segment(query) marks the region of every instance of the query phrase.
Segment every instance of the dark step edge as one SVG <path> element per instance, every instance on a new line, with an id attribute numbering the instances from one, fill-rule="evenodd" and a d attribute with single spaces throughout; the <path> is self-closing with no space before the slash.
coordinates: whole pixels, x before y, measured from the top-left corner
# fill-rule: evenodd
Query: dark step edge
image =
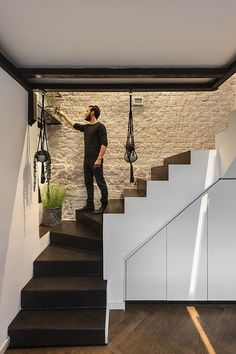
<path id="1" fill-rule="evenodd" d="M 106 309 L 107 295 L 106 289 L 102 289 L 92 291 L 94 290 L 68 291 L 70 290 L 62 291 L 25 291 L 21 293 L 21 308 L 24 310 L 30 310 L 49 309 L 53 310 L 58 309 L 88 309 L 97 308 Z"/>
<path id="2" fill-rule="evenodd" d="M 42 293 L 52 293 L 69 292 L 73 293 L 86 292 L 105 292 L 106 290 L 106 286 L 103 288 L 98 288 L 100 289 L 90 287 L 86 289 L 27 289 L 23 288 L 21 291 L 21 294 L 25 294 Z"/>
<path id="3" fill-rule="evenodd" d="M 146 197 L 147 187 L 147 179 L 139 177 L 137 177 L 136 181 L 137 189 L 142 190 Z"/>
<path id="4" fill-rule="evenodd" d="M 92 230 L 100 236 L 102 236 L 103 232 L 103 220 L 99 221 L 93 218 L 93 213 L 92 215 L 88 215 L 91 213 L 78 212 L 80 211 L 76 210 L 76 218 L 77 222 L 81 223 L 88 228 Z"/>
<path id="5" fill-rule="evenodd" d="M 166 166 L 162 166 L 152 167 L 151 170 L 151 180 L 156 181 L 168 181 L 169 179 L 169 168 L 167 164 Z"/>
<path id="6" fill-rule="evenodd" d="M 191 150 L 189 150 L 175 155 L 164 158 L 164 164 L 165 166 L 171 164 L 191 164 Z"/>
<path id="7" fill-rule="evenodd" d="M 54 231 L 50 232 L 50 238 L 51 236 L 64 237 L 71 237 L 81 239 L 91 240 L 96 242 L 102 240 L 100 237 L 98 237 L 97 233 L 96 233 L 91 230 L 92 234 L 91 237 L 88 235 L 73 234 L 68 232 L 69 233 L 63 233 Z M 89 228 L 85 227 L 89 230 L 90 232 Z"/>
<path id="8" fill-rule="evenodd" d="M 10 337 L 10 341 L 9 348 L 22 348 L 45 347 L 59 347 L 90 346 L 105 345 L 105 327 L 103 328 L 98 328 L 76 329 L 69 329 L 65 330 L 59 329 L 53 330 L 49 328 L 45 329 L 34 328 L 25 330 L 23 329 L 9 329 L 8 333 Z"/>
<path id="9" fill-rule="evenodd" d="M 44 277 L 55 276 L 88 276 L 86 277 L 95 276 L 99 277 L 103 275 L 103 261 L 82 261 L 77 262 L 69 261 L 38 261 L 33 263 L 33 275 L 37 277 L 44 276 Z"/>
<path id="10" fill-rule="evenodd" d="M 22 307 L 21 310 L 25 311 L 29 310 L 30 311 L 38 311 L 57 310 L 86 310 L 97 309 L 106 310 L 106 304 L 104 305 L 94 305 L 82 306 L 84 305 L 78 306 L 54 306 L 56 307 L 50 306 L 45 307 L 35 306 L 34 307 L 26 306 Z"/>
<path id="11" fill-rule="evenodd" d="M 124 214 L 124 199 L 110 199 L 106 208 L 104 212 L 106 214 Z"/>
<path id="12" fill-rule="evenodd" d="M 67 235 L 52 234 L 54 235 L 50 235 L 50 245 L 54 246 L 73 250 L 84 251 L 87 253 L 95 253 L 103 250 L 103 244 L 102 239 L 94 239 L 82 237 L 71 235 Z M 60 241 L 61 235 L 62 239 Z"/>
<path id="13" fill-rule="evenodd" d="M 126 198 L 130 198 L 143 197 L 141 198 L 146 197 L 146 193 L 145 190 L 141 189 L 125 189 L 123 193 L 123 197 Z"/>

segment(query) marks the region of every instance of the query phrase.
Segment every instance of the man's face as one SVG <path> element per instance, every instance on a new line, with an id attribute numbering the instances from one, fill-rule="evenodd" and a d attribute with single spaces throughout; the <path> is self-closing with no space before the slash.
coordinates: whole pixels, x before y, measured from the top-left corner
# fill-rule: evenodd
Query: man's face
<path id="1" fill-rule="evenodd" d="M 89 107 L 85 112 L 85 120 L 87 121 L 91 121 L 92 116 L 91 111 L 91 110 Z"/>

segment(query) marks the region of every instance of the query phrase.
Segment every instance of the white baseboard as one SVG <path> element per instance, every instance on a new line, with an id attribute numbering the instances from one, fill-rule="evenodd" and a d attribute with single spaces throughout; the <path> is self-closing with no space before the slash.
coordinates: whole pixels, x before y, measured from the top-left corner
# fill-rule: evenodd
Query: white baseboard
<path id="1" fill-rule="evenodd" d="M 109 305 L 109 310 L 125 310 L 125 302 L 110 302 Z"/>
<path id="2" fill-rule="evenodd" d="M 8 337 L 4 342 L 1 346 L 0 344 L 0 354 L 4 354 L 8 347 L 10 342 L 10 338 Z"/>

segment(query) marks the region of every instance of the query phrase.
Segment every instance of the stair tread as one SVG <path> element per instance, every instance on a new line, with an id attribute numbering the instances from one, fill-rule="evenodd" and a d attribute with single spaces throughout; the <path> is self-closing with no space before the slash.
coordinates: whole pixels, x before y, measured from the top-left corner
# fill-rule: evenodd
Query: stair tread
<path id="1" fill-rule="evenodd" d="M 107 282 L 101 278 L 95 277 L 42 277 L 38 278 L 32 278 L 26 285 L 23 289 L 23 291 L 74 291 L 95 290 L 106 290 L 106 286 Z"/>
<path id="2" fill-rule="evenodd" d="M 137 177 L 136 179 L 137 181 L 141 181 L 146 182 L 150 180 L 150 178 L 142 177 Z"/>
<path id="3" fill-rule="evenodd" d="M 166 170 L 164 171 L 168 170 L 168 166 L 166 165 L 161 165 L 159 166 L 155 166 L 151 167 L 151 170 Z"/>
<path id="4" fill-rule="evenodd" d="M 105 323 L 106 309 L 96 308 L 90 309 L 71 309 L 49 310 L 21 310 L 12 322 L 9 327 L 9 331 L 14 330 L 30 330 L 35 329 L 52 330 L 87 330 L 85 329 L 91 330 L 104 329 Z"/>
<path id="5" fill-rule="evenodd" d="M 105 211 L 106 214 L 111 214 L 124 213 L 124 199 L 110 199 L 106 208 Z"/>
<path id="6" fill-rule="evenodd" d="M 35 261 L 62 261 L 64 262 L 69 261 L 67 262 L 74 261 L 102 261 L 102 255 L 98 253 L 90 253 L 83 251 L 75 250 L 64 248 L 49 245 L 38 257 Z"/>
<path id="7" fill-rule="evenodd" d="M 49 228 L 52 233 L 62 234 L 65 235 L 91 239 L 98 240 L 98 235 L 93 231 L 81 223 L 77 221 L 72 220 L 70 221 L 63 221 L 61 225 Z"/>

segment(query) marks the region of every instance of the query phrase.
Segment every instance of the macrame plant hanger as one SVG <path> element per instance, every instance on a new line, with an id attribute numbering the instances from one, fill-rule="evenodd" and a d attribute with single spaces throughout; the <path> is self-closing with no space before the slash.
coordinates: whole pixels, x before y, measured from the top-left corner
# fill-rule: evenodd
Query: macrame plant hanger
<path id="1" fill-rule="evenodd" d="M 42 94 L 42 104 L 41 113 L 40 117 L 38 121 L 38 126 L 40 130 L 39 134 L 39 138 L 38 142 L 37 151 L 34 156 L 34 190 L 35 192 L 36 186 L 37 165 L 39 161 L 41 164 L 41 172 L 40 181 L 43 185 L 46 181 L 48 185 L 48 192 L 49 190 L 49 184 L 51 177 L 51 157 L 49 151 L 48 145 L 48 141 L 46 127 L 45 115 L 44 104 L 44 91 Z"/>
<path id="2" fill-rule="evenodd" d="M 134 135 L 133 124 L 132 105 L 132 93 L 130 90 L 130 104 L 129 117 L 128 126 L 127 139 L 125 147 L 126 150 L 124 158 L 126 162 L 128 162 L 130 165 L 130 183 L 132 183 L 134 182 L 134 178 L 133 167 L 132 163 L 136 161 L 138 157 L 136 152 L 135 151 Z"/>

